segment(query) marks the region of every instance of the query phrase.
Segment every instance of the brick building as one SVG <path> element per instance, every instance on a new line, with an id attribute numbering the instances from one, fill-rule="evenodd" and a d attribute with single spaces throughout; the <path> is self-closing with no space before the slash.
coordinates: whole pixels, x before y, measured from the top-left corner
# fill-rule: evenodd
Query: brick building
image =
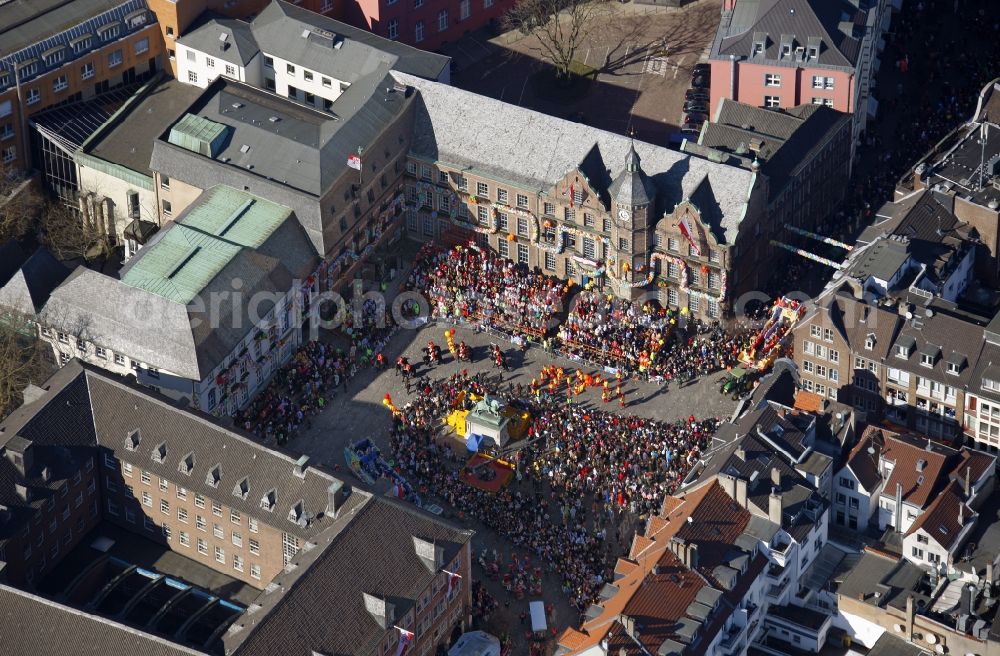
<path id="1" fill-rule="evenodd" d="M 130 610 L 143 603 L 152 611 L 138 621 L 129 609 L 117 616 L 141 635 L 207 653 L 257 654 L 292 648 L 305 653 L 381 654 L 395 647 L 402 628 L 415 633 L 410 653 L 428 654 L 458 626 L 467 623 L 471 596 L 471 532 L 446 524 L 411 506 L 358 491 L 308 462 L 266 448 L 237 433 L 114 376 L 73 362 L 60 370 L 43 388 L 29 389 L 26 403 L 3 422 L 0 534 L 3 581 L 28 591 L 41 589 L 95 609 L 76 613 L 95 616 L 91 628 L 100 624 L 101 603 L 109 591 L 92 574 L 100 569 L 96 563 L 83 578 L 41 581 L 72 552 L 72 560 L 102 558 L 90 545 L 105 543 L 113 525 L 193 564 L 175 566 L 193 573 L 198 566 L 218 573 L 231 589 L 241 583 L 253 601 L 250 606 L 229 604 L 229 617 L 205 635 L 163 625 L 166 598 L 151 585 L 118 589 Z M 64 638 L 71 641 L 86 636 L 84 628 L 67 623 Z M 169 570 L 152 573 L 154 582 L 176 574 Z M 216 599 L 206 595 L 200 603 L 206 612 Z M 320 621 L 332 615 L 343 619 L 343 624 Z M 115 556 L 127 567 L 128 551 Z M 157 559 L 161 567 L 171 567 L 169 559 Z M 120 576 L 106 585 L 123 586 Z"/>
<path id="2" fill-rule="evenodd" d="M 448 43 L 454 42 L 470 32 L 488 26 L 498 27 L 504 13 L 514 5 L 514 0 L 346 0 L 338 17 L 359 27 L 363 27 L 380 36 L 434 52 Z"/>
<path id="3" fill-rule="evenodd" d="M 158 35 L 156 17 L 145 0 L 17 0 L 5 3 L 0 13 L 0 151 L 3 164 L 19 169 L 30 169 L 37 165 L 38 153 L 31 152 L 31 141 L 28 136 L 31 117 L 48 108 L 85 99 L 150 76 L 161 67 L 162 40 Z"/>
<path id="4" fill-rule="evenodd" d="M 864 129 L 869 116 L 876 114 L 877 104 L 870 92 L 879 64 L 878 55 L 884 45 L 881 35 L 889 26 L 892 3 L 887 0 L 858 1 L 854 0 L 725 0 L 722 6 L 722 18 L 710 52 L 711 76 L 711 110 L 715 110 L 723 97 L 767 108 L 789 108 L 804 104 L 824 105 L 853 116 L 853 143 Z"/>

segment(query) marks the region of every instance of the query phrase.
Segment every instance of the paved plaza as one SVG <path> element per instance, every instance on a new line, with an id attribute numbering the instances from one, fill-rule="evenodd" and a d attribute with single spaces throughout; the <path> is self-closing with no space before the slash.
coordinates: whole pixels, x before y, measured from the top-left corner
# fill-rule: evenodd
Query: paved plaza
<path id="1" fill-rule="evenodd" d="M 540 97 L 532 90 L 531 75 L 546 67 L 536 38 L 512 32 L 489 39 L 473 33 L 445 49 L 455 62 L 454 86 L 549 114 L 581 121 L 589 125 L 621 134 L 634 131 L 636 138 L 660 145 L 666 145 L 668 136 L 681 124 L 684 93 L 690 83 L 693 66 L 704 59 L 720 19 L 718 2 L 700 0 L 680 8 L 657 7 L 646 5 L 607 3 L 608 17 L 588 37 L 574 59 L 596 71 L 596 78 L 584 96 L 571 102 L 557 103 Z"/>
<path id="2" fill-rule="evenodd" d="M 504 386 L 521 384 L 527 396 L 527 387 L 543 366 L 551 364 L 592 373 L 596 368 L 555 355 L 533 346 L 523 354 L 503 338 L 462 327 L 456 328 L 455 343 L 465 341 L 473 350 L 474 362 L 455 362 L 445 348 L 444 332 L 451 324 L 433 323 L 419 330 L 402 330 L 394 336 L 385 352 L 388 369 L 364 369 L 329 401 L 323 411 L 286 446 L 291 450 L 309 455 L 314 461 L 338 470 L 354 485 L 368 489 L 367 485 L 348 474 L 344 462 L 344 448 L 355 440 L 370 437 L 387 457 L 391 457 L 389 441 L 391 415 L 381 401 L 389 393 L 397 406 L 404 406 L 414 395 L 407 394 L 402 377 L 397 375 L 392 364 L 401 353 L 418 366 L 417 373 L 437 380 L 465 369 L 471 374 L 482 372 L 494 379 L 499 374 L 488 354 L 490 345 L 496 343 L 506 349 L 511 371 L 502 373 Z M 716 382 L 721 374 L 713 374 L 682 387 L 674 383 L 660 384 L 631 380 L 625 384 L 627 405 L 623 412 L 616 402 L 602 404 L 598 388 L 590 389 L 574 401 L 579 405 L 668 421 L 685 420 L 692 414 L 698 418 L 729 416 L 735 406 L 730 397 L 719 393 Z M 482 568 L 475 566 L 475 575 L 499 601 L 499 608 L 491 617 L 487 628 L 495 633 L 508 632 L 514 640 L 515 653 L 526 653 L 521 615 L 531 598 L 517 599 L 503 588 L 501 582 L 487 579 Z M 543 600 L 552 606 L 554 617 L 552 625 L 560 630 L 579 621 L 579 617 L 560 590 L 561 582 L 557 576 L 548 571 L 543 578 Z M 476 520 L 466 517 L 460 523 L 476 530 L 474 552 L 477 556 L 483 549 L 496 550 L 506 563 L 513 552 L 524 555 L 524 548 L 517 547 Z M 639 519 L 627 513 L 620 519 L 619 534 L 607 536 L 613 553 L 625 553 Z M 442 347 L 443 363 L 429 367 L 423 364 L 421 350 L 431 340 Z M 424 500 L 443 506 L 443 517 L 458 520 L 453 509 L 440 499 L 432 496 Z M 548 493 L 547 486 L 520 482 L 523 491 Z M 387 493 L 391 484 L 383 478 L 371 490 L 379 495 Z M 336 344 L 337 335 L 326 336 Z"/>

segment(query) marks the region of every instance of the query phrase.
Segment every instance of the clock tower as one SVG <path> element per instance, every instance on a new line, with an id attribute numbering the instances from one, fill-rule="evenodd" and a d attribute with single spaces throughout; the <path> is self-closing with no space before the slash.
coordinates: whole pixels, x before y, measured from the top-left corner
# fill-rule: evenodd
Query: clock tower
<path id="1" fill-rule="evenodd" d="M 613 222 L 609 252 L 614 254 L 615 265 L 614 278 L 619 281 L 618 295 L 627 298 L 638 297 L 643 286 L 630 287 L 620 282 L 639 283 L 646 276 L 638 270 L 648 263 L 647 259 L 652 247 L 650 243 L 655 211 L 656 189 L 651 179 L 642 171 L 640 159 L 632 142 L 625 157 L 624 168 L 608 188 L 612 203 Z"/>

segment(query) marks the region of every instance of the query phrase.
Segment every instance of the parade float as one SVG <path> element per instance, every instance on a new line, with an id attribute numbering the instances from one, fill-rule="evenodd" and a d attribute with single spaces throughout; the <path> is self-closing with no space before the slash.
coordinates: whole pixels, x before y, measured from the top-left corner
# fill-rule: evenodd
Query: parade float
<path id="1" fill-rule="evenodd" d="M 783 297 L 775 302 L 768 314 L 768 319 L 749 347 L 739 354 L 739 360 L 744 367 L 760 372 L 764 372 L 770 368 L 776 359 L 782 355 L 790 344 L 792 329 L 805 312 L 805 307 L 801 302 Z"/>

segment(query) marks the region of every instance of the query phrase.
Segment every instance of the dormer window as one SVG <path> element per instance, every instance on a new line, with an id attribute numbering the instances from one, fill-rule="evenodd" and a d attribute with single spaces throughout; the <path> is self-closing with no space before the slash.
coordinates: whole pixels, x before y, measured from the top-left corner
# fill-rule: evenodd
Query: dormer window
<path id="1" fill-rule="evenodd" d="M 260 503 L 260 507 L 268 511 L 273 511 L 276 504 L 276 489 L 272 488 L 263 496 Z"/>
<path id="2" fill-rule="evenodd" d="M 926 354 L 921 354 L 921 365 L 927 367 L 934 367 L 934 357 L 930 355 Z"/>
<path id="3" fill-rule="evenodd" d="M 764 42 L 755 42 L 752 47 L 752 51 L 751 56 L 754 57 L 762 55 L 764 51 Z"/>
<path id="4" fill-rule="evenodd" d="M 131 432 L 127 437 L 125 442 L 125 446 L 126 450 L 131 451 L 137 450 L 141 442 L 141 437 L 139 429 Z"/>
<path id="5" fill-rule="evenodd" d="M 184 457 L 179 464 L 178 471 L 186 475 L 190 475 L 193 470 L 195 461 L 194 452 L 190 452 L 184 456 Z"/>
<path id="6" fill-rule="evenodd" d="M 789 43 L 782 45 L 781 50 L 781 57 L 786 58 L 790 57 L 792 53 L 792 45 Z"/>
<path id="7" fill-rule="evenodd" d="M 237 483 L 233 490 L 233 495 L 245 500 L 247 498 L 249 491 L 249 484 L 248 479 L 249 478 L 245 477 Z"/>
<path id="8" fill-rule="evenodd" d="M 875 340 L 873 335 L 869 335 L 865 341 L 864 348 L 867 350 L 871 350 L 874 348 Z"/>
<path id="9" fill-rule="evenodd" d="M 807 59 L 814 59 L 818 58 L 818 54 L 819 48 L 816 46 L 810 46 L 807 50 Z"/>
<path id="10" fill-rule="evenodd" d="M 960 366 L 952 361 L 947 364 L 947 374 L 958 375 L 960 371 Z"/>
<path id="11" fill-rule="evenodd" d="M 221 465 L 218 464 L 211 468 L 206 477 L 206 483 L 214 488 L 217 488 L 221 480 Z"/>
<path id="12" fill-rule="evenodd" d="M 161 463 L 165 461 L 167 453 L 167 448 L 165 442 L 162 442 L 154 448 L 152 452 L 151 456 L 154 462 Z"/>
<path id="13" fill-rule="evenodd" d="M 909 348 L 905 346 L 901 345 L 897 347 L 897 354 L 896 352 L 897 357 L 905 358 L 909 358 Z"/>
<path id="14" fill-rule="evenodd" d="M 982 380 L 982 387 L 984 390 L 995 391 L 1000 391 L 1000 382 L 984 377 Z"/>
<path id="15" fill-rule="evenodd" d="M 304 512 L 304 504 L 303 500 L 298 500 L 290 509 L 288 516 L 288 520 L 297 523 L 302 519 Z"/>

